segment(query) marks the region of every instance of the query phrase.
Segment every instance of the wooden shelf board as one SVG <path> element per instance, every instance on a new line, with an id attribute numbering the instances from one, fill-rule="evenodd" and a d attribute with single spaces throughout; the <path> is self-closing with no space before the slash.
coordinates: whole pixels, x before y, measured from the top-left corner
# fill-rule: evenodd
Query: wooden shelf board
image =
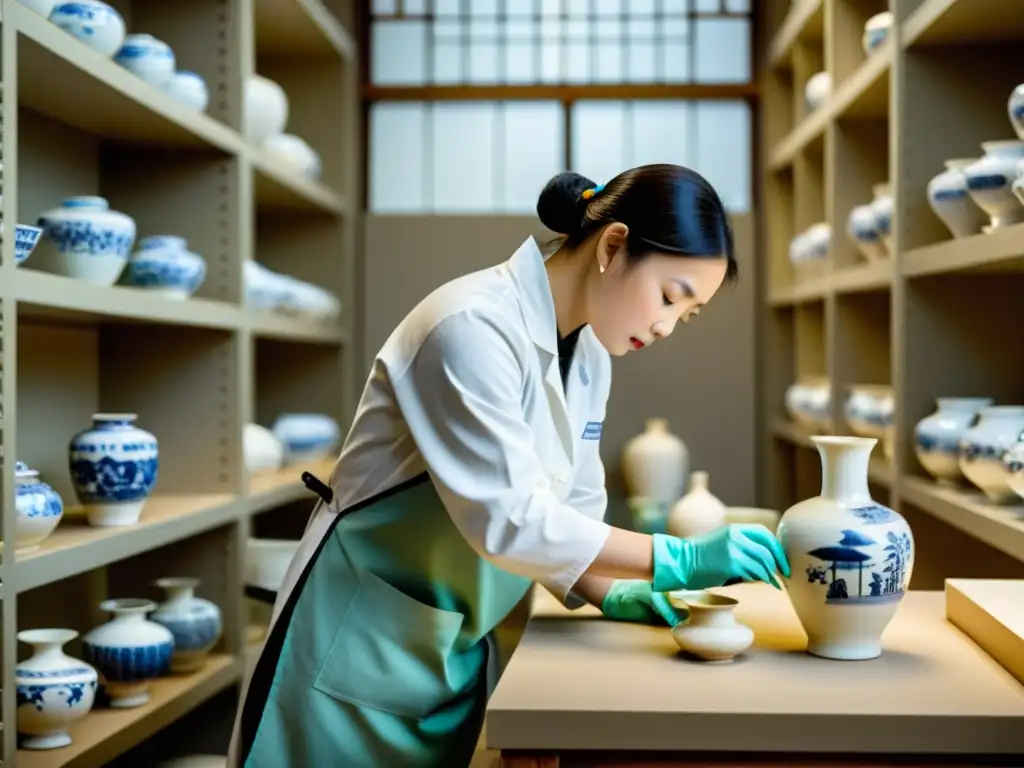
<path id="1" fill-rule="evenodd" d="M 239 508 L 231 494 L 206 494 L 202 495 L 155 495 L 148 499 L 137 524 L 123 527 L 95 527 L 88 524 L 80 509 L 68 509 L 55 531 L 34 551 L 17 554 L 14 571 L 16 592 L 22 592 L 137 555 L 172 542 L 218 527 L 239 518 Z"/>
<path id="2" fill-rule="evenodd" d="M 86 717 L 69 727 L 72 743 L 64 748 L 50 750 L 17 750 L 17 766 L 27 768 L 74 768 L 103 765 L 135 746 L 207 700 L 239 681 L 242 669 L 241 662 L 233 656 L 225 654 L 211 654 L 203 668 L 192 674 L 166 677 L 153 681 L 150 688 L 150 701 L 143 706 L 123 709 L 96 706 Z"/>
<path id="3" fill-rule="evenodd" d="M 341 344 L 347 339 L 344 330 L 340 325 L 318 324 L 310 321 L 269 312 L 248 311 L 248 326 L 255 337 L 282 339 L 313 343 Z"/>
<path id="4" fill-rule="evenodd" d="M 832 289 L 837 293 L 847 293 L 881 291 L 888 290 L 892 284 L 893 262 L 887 261 L 863 263 L 856 266 L 837 269 L 829 276 Z"/>
<path id="5" fill-rule="evenodd" d="M 777 143 L 769 152 L 768 170 L 774 172 L 792 164 L 801 152 L 818 143 L 823 143 L 824 133 L 832 116 L 829 110 L 829 103 L 822 104 L 805 118 L 784 138 Z"/>
<path id="6" fill-rule="evenodd" d="M 1017 506 L 991 504 L 981 493 L 965 489 L 946 488 L 924 478 L 905 476 L 899 480 L 900 494 L 907 501 L 971 536 L 1019 560 L 1024 561 L 1024 504 Z"/>
<path id="7" fill-rule="evenodd" d="M 1009 3 L 1004 0 L 923 0 L 918 7 L 903 23 L 903 42 L 905 46 L 932 44 L 957 44 L 970 43 L 1024 41 L 1024 15 L 1016 3 Z"/>
<path id="8" fill-rule="evenodd" d="M 791 4 L 787 15 L 780 29 L 770 43 L 768 55 L 770 65 L 777 68 L 786 68 L 790 54 L 797 41 L 822 41 L 824 32 L 824 19 L 823 0 L 795 0 Z"/>
<path id="9" fill-rule="evenodd" d="M 14 293 L 20 316 L 29 319 L 55 320 L 68 323 L 129 322 L 180 325 L 225 330 L 234 330 L 240 327 L 240 310 L 233 305 L 223 302 L 199 298 L 177 300 L 158 296 L 144 289 L 118 286 L 108 287 L 93 285 L 76 279 L 44 272 L 22 266 L 13 271 Z"/>
<path id="10" fill-rule="evenodd" d="M 265 210 L 275 209 L 324 212 L 334 215 L 344 215 L 348 213 L 347 205 L 343 196 L 321 183 L 307 178 L 276 163 L 256 148 L 249 148 L 250 159 L 256 172 L 255 185 L 255 193 L 258 207 Z"/>
<path id="11" fill-rule="evenodd" d="M 783 306 L 823 300 L 831 291 L 830 275 L 826 274 L 813 278 L 803 280 L 791 286 L 773 290 L 769 298 L 769 303 L 776 306 Z"/>
<path id="12" fill-rule="evenodd" d="M 25 6 L 13 2 L 5 22 L 15 24 L 20 34 L 18 48 L 18 91 L 19 103 L 37 112 L 100 137 L 163 146 L 209 147 L 228 153 L 241 153 L 243 143 L 238 134 L 209 116 L 177 102 L 150 84 L 90 48 Z"/>
<path id="13" fill-rule="evenodd" d="M 247 497 L 247 509 L 250 514 L 254 514 L 305 498 L 313 499 L 315 495 L 301 482 L 301 476 L 304 471 L 308 471 L 323 482 L 327 484 L 337 459 L 320 461 L 286 466 L 279 470 L 254 474 L 249 478 L 249 493 Z"/>
<path id="14" fill-rule="evenodd" d="M 257 55 L 304 57 L 317 57 L 340 56 L 349 61 L 354 59 L 356 47 L 352 37 L 334 15 L 318 0 L 254 0 L 255 39 Z"/>
<path id="15" fill-rule="evenodd" d="M 901 272 L 906 278 L 941 274 L 959 271 L 1024 271 L 1024 223 L 1012 226 L 998 229 L 988 233 L 953 239 L 908 251 L 902 255 Z"/>

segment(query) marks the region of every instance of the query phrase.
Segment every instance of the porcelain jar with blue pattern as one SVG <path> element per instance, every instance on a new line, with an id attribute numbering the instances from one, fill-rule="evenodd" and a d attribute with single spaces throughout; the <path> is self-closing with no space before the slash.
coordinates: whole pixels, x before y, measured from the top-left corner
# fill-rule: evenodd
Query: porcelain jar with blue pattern
<path id="1" fill-rule="evenodd" d="M 976 162 L 980 158 L 958 158 L 945 161 L 945 170 L 931 179 L 927 187 L 927 196 L 931 209 L 956 238 L 978 234 L 987 220 L 985 213 L 969 195 L 964 169 Z"/>
<path id="2" fill-rule="evenodd" d="M 42 270 L 103 286 L 111 286 L 118 280 L 128 260 L 136 234 L 136 225 L 132 218 L 122 213 L 110 210 L 107 200 L 97 196 L 73 196 L 63 200 L 60 206 L 43 214 L 37 223 L 44 231 L 32 265 Z"/>
<path id="3" fill-rule="evenodd" d="M 127 35 L 123 44 L 114 57 L 115 62 L 144 80 L 160 88 L 165 87 L 175 73 L 176 57 L 169 45 L 146 32 Z"/>
<path id="4" fill-rule="evenodd" d="M 965 478 L 980 489 L 991 502 L 1005 504 L 1014 502 L 1016 495 L 1008 485 L 1009 473 L 1003 461 L 1003 456 L 1008 449 L 1019 440 L 1024 432 L 1024 406 L 1008 405 L 993 405 L 980 410 L 978 423 L 964 433 L 959 446 L 959 467 Z"/>
<path id="5" fill-rule="evenodd" d="M 62 498 L 51 486 L 39 479 L 39 471 L 30 468 L 23 462 L 17 461 L 15 465 L 15 497 L 16 515 L 15 546 L 18 553 L 34 551 L 55 529 L 62 518 L 64 507 Z"/>
<path id="6" fill-rule="evenodd" d="M 889 37 L 894 20 L 894 14 L 889 10 L 872 15 L 865 24 L 862 39 L 862 48 L 866 54 L 870 55 L 879 49 Z"/>
<path id="7" fill-rule="evenodd" d="M 164 676 L 169 672 L 174 646 L 173 634 L 167 628 L 148 619 L 146 615 L 158 607 L 153 601 L 134 598 L 109 599 L 100 604 L 100 610 L 114 614 L 112 620 L 91 630 L 82 639 L 83 658 L 98 669 L 105 692 L 110 696 L 110 707 L 125 708 L 142 706 L 150 700 L 149 688 L 152 680 Z"/>
<path id="8" fill-rule="evenodd" d="M 936 400 L 937 408 L 935 412 L 919 421 L 914 430 L 916 455 L 920 464 L 940 484 L 954 486 L 963 478 L 959 464 L 959 448 L 961 439 L 974 423 L 980 411 L 993 403 L 992 398 L 941 397 Z"/>
<path id="9" fill-rule="evenodd" d="M 915 556 L 914 541 L 909 524 L 899 513 L 871 499 L 868 481 L 869 456 L 877 443 L 876 438 L 837 436 L 811 436 L 821 459 L 822 477 L 821 494 L 791 506 L 782 516 L 776 533 L 791 567 L 791 577 L 785 578 L 787 594 L 808 637 L 807 652 L 829 659 L 861 660 L 874 658 L 882 654 L 881 636 L 895 614 L 911 580 Z"/>
<path id="10" fill-rule="evenodd" d="M 16 690 L 17 726 L 20 748 L 42 750 L 60 748 L 73 743 L 67 727 L 87 716 L 93 706 L 98 682 L 97 670 L 87 663 L 69 656 L 63 652 L 63 646 L 78 636 L 76 631 L 68 629 L 35 629 L 18 632 L 17 639 L 33 647 L 33 655 L 16 666 L 14 674 Z"/>
<path id="11" fill-rule="evenodd" d="M 882 234 L 878 226 L 874 212 L 870 205 L 857 205 L 852 209 L 847 221 L 847 233 L 865 259 L 869 262 L 877 262 L 886 259 L 888 255 L 887 250 L 882 239 Z"/>
<path id="12" fill-rule="evenodd" d="M 132 254 L 122 279 L 123 284 L 143 288 L 169 298 L 186 299 L 192 296 L 206 277 L 206 263 L 202 257 L 188 250 L 186 240 L 182 237 L 166 235 L 156 235 L 143 238 L 139 241 L 137 250 Z"/>
<path id="13" fill-rule="evenodd" d="M 1024 499 L 1024 434 L 1018 442 L 1017 442 L 1004 454 L 1003 459 L 1004 466 L 1008 475 L 1008 484 L 1013 491 L 1022 499 Z"/>
<path id="14" fill-rule="evenodd" d="M 1024 84 L 1020 84 L 1014 88 L 1010 95 L 1007 105 L 1007 112 L 1011 124 L 1018 137 L 1024 141 Z"/>
<path id="15" fill-rule="evenodd" d="M 222 618 L 220 609 L 211 601 L 195 596 L 194 592 L 201 582 L 196 578 L 168 577 L 156 580 L 155 585 L 168 593 L 168 599 L 159 605 L 150 618 L 168 629 L 174 637 L 174 650 L 171 663 L 171 671 L 175 673 L 188 673 L 200 669 L 204 664 L 208 654 L 219 640 L 222 630 Z"/>
<path id="16" fill-rule="evenodd" d="M 124 42 L 126 30 L 124 19 L 112 6 L 99 0 L 77 0 L 73 2 L 60 2 L 54 7 L 49 16 L 49 21 L 76 38 L 90 48 L 104 56 L 111 57 L 118 51 Z"/>
<path id="17" fill-rule="evenodd" d="M 1012 185 L 1016 178 L 1018 162 L 1024 157 L 1024 141 L 1018 140 L 984 141 L 981 146 L 985 154 L 978 160 L 963 169 L 969 195 L 989 217 L 989 223 L 982 227 L 984 232 L 1006 227 L 1024 221 L 1024 208 L 1012 191 Z"/>
<path id="18" fill-rule="evenodd" d="M 90 524 L 96 526 L 128 526 L 136 523 L 158 477 L 159 459 L 158 441 L 154 435 L 134 425 L 136 414 L 108 414 L 98 413 L 93 415 L 91 427 L 75 435 L 69 444 L 69 467 L 74 488 L 79 501 L 84 507 Z"/>

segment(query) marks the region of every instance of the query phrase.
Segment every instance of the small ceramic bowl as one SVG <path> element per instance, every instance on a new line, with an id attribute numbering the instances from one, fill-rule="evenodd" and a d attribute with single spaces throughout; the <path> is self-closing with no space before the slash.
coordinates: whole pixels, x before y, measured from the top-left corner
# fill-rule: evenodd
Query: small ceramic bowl
<path id="1" fill-rule="evenodd" d="M 750 647 L 755 635 L 749 627 L 736 621 L 734 612 L 739 600 L 704 590 L 690 591 L 682 590 L 669 593 L 669 602 L 675 609 L 688 611 L 688 618 L 671 629 L 671 633 L 676 643 L 686 654 L 706 661 L 721 662 L 729 661 Z"/>

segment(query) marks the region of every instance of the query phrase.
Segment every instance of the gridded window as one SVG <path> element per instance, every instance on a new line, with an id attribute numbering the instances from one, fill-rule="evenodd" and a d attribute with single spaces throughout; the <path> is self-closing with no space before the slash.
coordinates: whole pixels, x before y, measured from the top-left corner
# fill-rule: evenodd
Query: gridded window
<path id="1" fill-rule="evenodd" d="M 583 84 L 616 84 L 747 83 L 751 80 L 750 0 L 373 0 L 371 82 L 375 86 Z"/>

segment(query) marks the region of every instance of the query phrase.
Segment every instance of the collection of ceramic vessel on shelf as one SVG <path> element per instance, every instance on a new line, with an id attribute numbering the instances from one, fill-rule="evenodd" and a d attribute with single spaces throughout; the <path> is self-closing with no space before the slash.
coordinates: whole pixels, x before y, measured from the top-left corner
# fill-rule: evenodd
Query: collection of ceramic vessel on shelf
<path id="1" fill-rule="evenodd" d="M 126 21 L 115 8 L 99 0 L 76 0 L 70 3 L 57 0 L 18 0 L 18 2 L 36 12 L 98 53 L 111 59 L 124 68 L 163 91 L 170 97 L 199 111 L 205 110 L 209 99 L 208 89 L 204 79 L 193 71 L 177 69 L 176 53 L 165 43 L 147 33 L 127 34 Z"/>
<path id="2" fill-rule="evenodd" d="M 894 423 L 894 403 L 892 387 L 887 385 L 869 384 L 849 384 L 843 406 L 844 420 L 855 436 L 875 438 L 881 441 L 885 458 L 891 461 L 893 457 Z M 832 391 L 830 382 L 822 377 L 804 377 L 787 388 L 784 399 L 786 411 L 793 421 L 810 431 L 829 432 L 832 425 L 831 415 Z"/>
<path id="3" fill-rule="evenodd" d="M 16 637 L 35 649 L 32 656 L 18 664 L 15 670 L 17 725 L 21 748 L 37 750 L 57 749 L 73 743 L 67 727 L 86 717 L 93 708 L 99 691 L 106 695 L 112 708 L 129 708 L 145 705 L 149 700 L 152 680 L 171 674 L 188 674 L 200 670 L 222 635 L 222 616 L 217 604 L 194 595 L 199 579 L 173 577 L 157 579 L 155 585 L 166 593 L 167 599 L 160 604 L 143 598 L 113 598 L 100 603 L 100 609 L 113 615 L 113 619 L 90 630 L 82 639 L 81 660 L 67 655 L 62 647 L 79 636 L 75 630 L 60 628 L 23 630 Z"/>
<path id="4" fill-rule="evenodd" d="M 319 155 L 305 140 L 294 134 L 285 132 L 289 115 L 289 102 L 285 90 L 276 82 L 260 75 L 250 75 L 245 84 L 243 106 L 243 130 L 244 136 L 280 164 L 310 179 L 319 179 L 322 172 L 322 163 Z"/>
<path id="5" fill-rule="evenodd" d="M 861 45 L 863 50 L 869 57 L 875 54 L 883 45 L 889 37 L 894 18 L 893 12 L 885 11 L 871 16 L 865 23 L 861 38 Z M 804 87 L 804 100 L 809 111 L 813 111 L 821 106 L 831 94 L 833 86 L 831 75 L 826 71 L 820 71 L 810 77 Z"/>

